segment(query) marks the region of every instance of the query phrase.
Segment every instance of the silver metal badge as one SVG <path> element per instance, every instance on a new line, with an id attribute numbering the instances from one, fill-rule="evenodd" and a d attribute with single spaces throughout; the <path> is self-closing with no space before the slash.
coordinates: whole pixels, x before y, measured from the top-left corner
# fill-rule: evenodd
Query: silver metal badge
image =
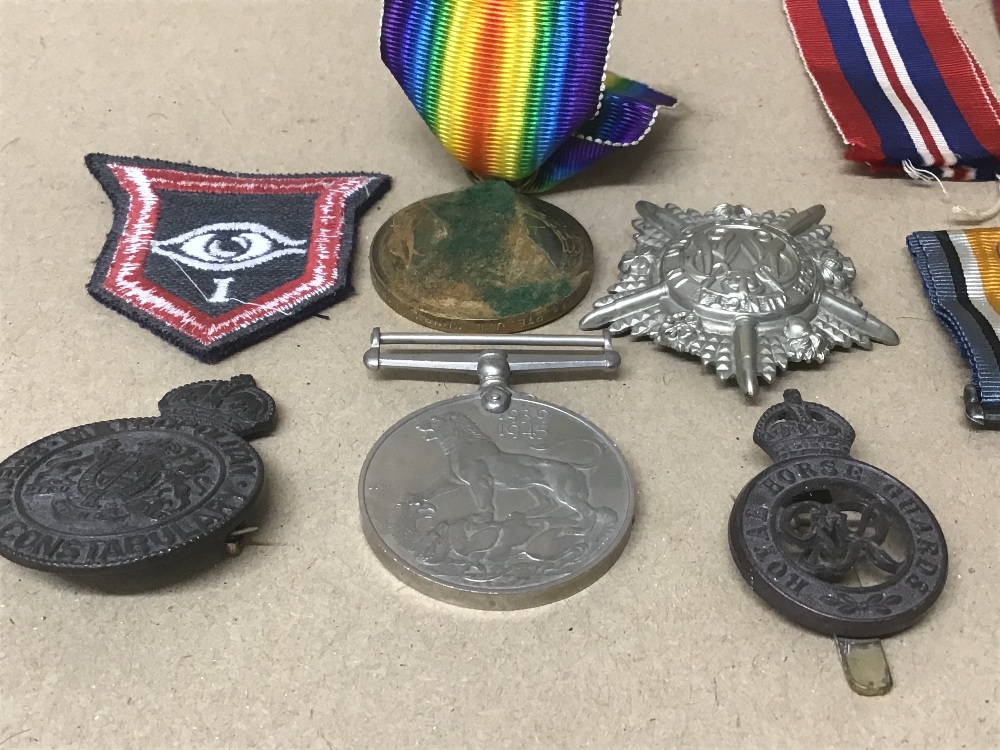
<path id="1" fill-rule="evenodd" d="M 362 470 L 359 487 L 362 524 L 367 540 L 382 562 L 402 581 L 428 595 L 454 604 L 481 609 L 514 609 L 540 605 L 568 596 L 591 584 L 609 569 L 625 547 L 634 517 L 633 481 L 622 453 L 604 432 L 577 414 L 508 388 L 507 377 L 519 371 L 614 370 L 621 360 L 612 347 L 610 333 L 599 336 L 393 334 L 375 331 L 364 363 L 371 369 L 396 368 L 466 372 L 479 375 L 479 391 L 429 405 L 397 422 L 373 445 Z M 478 347 L 472 352 L 413 351 L 386 354 L 386 345 L 417 346 L 464 345 Z M 553 347 L 572 347 L 574 352 L 539 351 Z M 515 347 L 533 347 L 532 351 L 506 351 Z"/>
<path id="2" fill-rule="evenodd" d="M 635 247 L 620 260 L 621 278 L 581 321 L 581 329 L 608 327 L 611 333 L 650 337 L 658 344 L 700 357 L 704 364 L 714 366 L 720 379 L 735 378 L 746 396 L 755 396 L 759 376 L 769 383 L 790 362 L 822 362 L 833 347 L 870 349 L 873 341 L 890 345 L 899 344 L 898 336 L 890 327 L 861 308 L 861 301 L 850 292 L 856 272 L 851 261 L 837 250 L 829 238 L 832 228 L 820 224 L 826 209 L 818 205 L 800 212 L 792 210 L 756 214 L 744 206 L 723 204 L 707 215 L 670 204 L 661 208 L 645 201 L 637 203 Z"/>

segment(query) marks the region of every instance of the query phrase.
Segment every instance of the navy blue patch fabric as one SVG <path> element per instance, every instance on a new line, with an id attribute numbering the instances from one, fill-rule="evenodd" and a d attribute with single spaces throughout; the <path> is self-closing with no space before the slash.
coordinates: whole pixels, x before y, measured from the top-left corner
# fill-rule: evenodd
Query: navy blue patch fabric
<path id="1" fill-rule="evenodd" d="M 387 190 L 391 181 L 386 175 L 362 173 L 291 175 L 237 174 L 162 161 L 91 154 L 86 157 L 87 166 L 106 191 L 114 207 L 114 222 L 87 289 L 93 297 L 201 360 L 214 363 L 331 305 L 349 291 L 349 270 L 357 222 L 363 212 Z"/>

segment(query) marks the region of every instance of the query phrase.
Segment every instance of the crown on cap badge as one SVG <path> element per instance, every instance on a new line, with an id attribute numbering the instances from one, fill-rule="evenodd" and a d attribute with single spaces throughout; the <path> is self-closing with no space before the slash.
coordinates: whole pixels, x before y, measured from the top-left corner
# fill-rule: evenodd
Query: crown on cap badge
<path id="1" fill-rule="evenodd" d="M 795 389 L 789 389 L 784 392 L 784 402 L 776 405 L 765 411 L 758 422 L 753 436 L 754 442 L 766 451 L 773 461 L 778 462 L 802 456 L 831 453 L 848 455 L 855 438 L 855 431 L 846 419 L 828 407 L 812 402 L 804 402 L 799 391 Z"/>

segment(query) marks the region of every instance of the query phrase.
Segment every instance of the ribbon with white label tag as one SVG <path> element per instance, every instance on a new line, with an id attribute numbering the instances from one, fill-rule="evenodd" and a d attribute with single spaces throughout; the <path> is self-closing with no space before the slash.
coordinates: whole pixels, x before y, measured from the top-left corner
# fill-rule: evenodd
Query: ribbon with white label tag
<path id="1" fill-rule="evenodd" d="M 1000 105 L 981 67 L 947 17 L 939 0 L 785 0 L 785 8 L 805 65 L 847 146 L 846 159 L 866 163 L 876 172 L 899 172 L 915 166 L 947 180 L 1000 180 Z"/>

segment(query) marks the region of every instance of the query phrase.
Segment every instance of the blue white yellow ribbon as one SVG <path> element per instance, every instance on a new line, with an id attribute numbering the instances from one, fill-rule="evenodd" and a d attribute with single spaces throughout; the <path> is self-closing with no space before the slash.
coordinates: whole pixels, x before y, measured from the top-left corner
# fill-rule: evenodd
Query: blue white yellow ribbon
<path id="1" fill-rule="evenodd" d="M 1000 429 L 1000 228 L 914 233 L 907 238 L 908 248 L 919 270 L 934 312 L 953 337 L 972 370 L 972 385 L 966 400 L 972 418 L 982 426 Z"/>

